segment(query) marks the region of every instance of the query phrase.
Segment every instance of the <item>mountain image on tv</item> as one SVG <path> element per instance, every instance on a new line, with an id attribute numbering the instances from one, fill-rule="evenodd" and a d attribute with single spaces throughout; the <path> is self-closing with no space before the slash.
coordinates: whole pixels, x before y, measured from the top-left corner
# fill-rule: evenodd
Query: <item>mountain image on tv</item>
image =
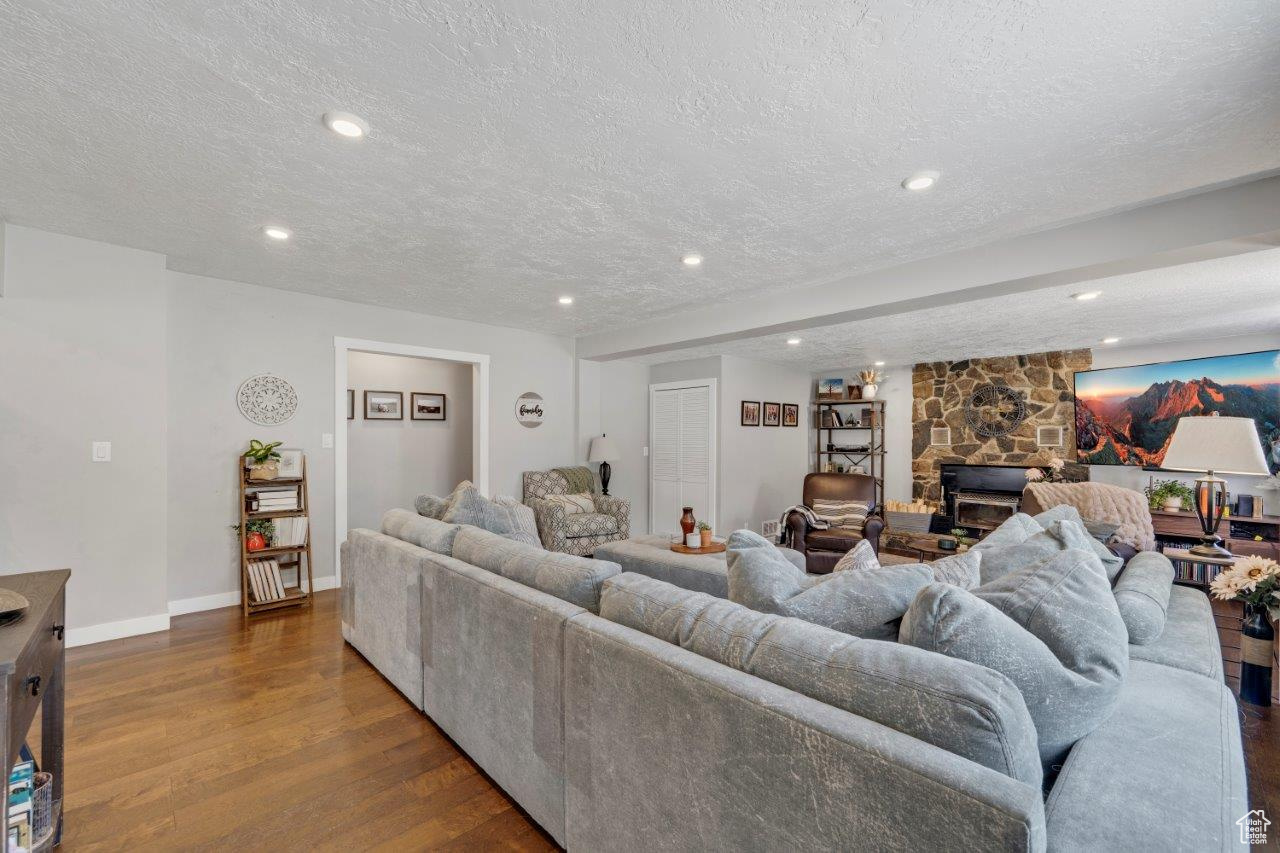
<path id="1" fill-rule="evenodd" d="M 1075 374 L 1075 405 L 1078 461 L 1086 464 L 1160 466 L 1180 417 L 1215 414 L 1253 419 L 1272 474 L 1280 471 L 1280 349 L 1262 352 L 1079 372 Z"/>

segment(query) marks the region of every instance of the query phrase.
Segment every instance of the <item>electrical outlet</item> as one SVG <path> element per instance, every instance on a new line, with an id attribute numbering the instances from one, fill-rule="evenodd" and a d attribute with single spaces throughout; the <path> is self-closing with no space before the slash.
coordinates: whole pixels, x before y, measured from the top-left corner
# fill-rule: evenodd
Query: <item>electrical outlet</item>
<path id="1" fill-rule="evenodd" d="M 334 448 L 334 435 L 329 433 L 324 433 L 322 436 L 322 448 Z"/>
<path id="2" fill-rule="evenodd" d="M 91 447 L 91 462 L 96 463 L 103 463 L 111 461 L 111 441 L 93 441 Z"/>

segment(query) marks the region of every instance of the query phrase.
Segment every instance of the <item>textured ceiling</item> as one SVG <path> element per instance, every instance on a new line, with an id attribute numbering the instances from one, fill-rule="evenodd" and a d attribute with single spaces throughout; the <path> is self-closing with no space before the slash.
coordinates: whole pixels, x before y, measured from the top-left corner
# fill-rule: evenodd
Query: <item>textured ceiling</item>
<path id="1" fill-rule="evenodd" d="M 879 3 L 842 0 L 649 0 L 645 2 L 405 0 L 78 0 L 74 3 L 0 0 L 0 216 L 14 222 L 167 253 L 175 269 L 348 299 L 569 334 L 845 276 L 1280 167 L 1280 5 L 1273 0 L 1133 0 L 1084 4 L 1020 0 Z M 373 126 L 369 139 L 354 143 L 325 132 L 318 117 L 334 107 L 357 112 Z M 920 167 L 942 169 L 943 181 L 929 194 L 909 195 L 897 183 Z M 257 228 L 283 222 L 297 235 L 288 245 L 266 245 Z M 707 255 L 701 270 L 684 270 L 675 259 L 689 249 Z M 566 292 L 579 300 L 570 310 L 554 304 Z"/>
<path id="2" fill-rule="evenodd" d="M 1263 333 L 1280 334 L 1280 248 L 1076 284 L 874 319 L 658 354 L 634 360 L 654 364 L 713 355 L 729 355 L 780 363 L 813 370 L 870 366 L 877 359 L 895 367 L 920 362 L 1102 346 L 1101 339 L 1117 335 L 1123 346 L 1182 341 L 1196 336 L 1219 337 Z M 1085 303 L 1072 300 L 1071 294 L 1093 289 L 1102 290 L 1100 298 Z M 785 344 L 790 336 L 803 339 L 798 347 Z"/>

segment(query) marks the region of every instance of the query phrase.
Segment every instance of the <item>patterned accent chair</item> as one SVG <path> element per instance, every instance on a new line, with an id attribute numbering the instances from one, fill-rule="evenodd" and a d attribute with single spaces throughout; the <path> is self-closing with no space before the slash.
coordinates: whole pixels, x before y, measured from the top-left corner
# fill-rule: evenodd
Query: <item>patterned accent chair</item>
<path id="1" fill-rule="evenodd" d="M 541 542 L 547 550 L 589 557 L 597 546 L 605 543 L 629 538 L 630 503 L 624 499 L 600 494 L 598 481 L 590 470 L 583 465 L 583 470 L 591 475 L 593 501 L 596 509 L 595 513 L 567 514 L 563 506 L 542 499 L 550 495 L 571 494 L 568 479 L 555 470 L 523 472 L 523 502 L 534 510 Z"/>

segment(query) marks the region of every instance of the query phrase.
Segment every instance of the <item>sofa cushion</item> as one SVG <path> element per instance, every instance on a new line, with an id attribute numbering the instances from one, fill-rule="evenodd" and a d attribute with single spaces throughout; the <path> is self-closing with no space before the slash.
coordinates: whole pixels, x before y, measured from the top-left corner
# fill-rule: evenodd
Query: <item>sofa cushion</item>
<path id="1" fill-rule="evenodd" d="M 980 582 L 981 553 L 970 550 L 921 564 L 929 568 L 935 581 L 953 584 L 965 589 L 972 589 L 978 586 Z M 872 549 L 869 543 L 864 541 L 839 560 L 833 569 L 833 573 L 851 570 L 875 570 L 883 567 L 879 557 Z M 898 565 L 917 562 L 907 560 L 887 565 Z"/>
<path id="2" fill-rule="evenodd" d="M 863 541 L 863 533 L 861 529 L 832 528 L 827 530 L 809 530 L 805 536 L 805 545 L 807 550 L 835 551 L 844 552 L 854 548 L 859 542 Z"/>
<path id="3" fill-rule="evenodd" d="M 452 553 L 454 540 L 460 525 L 447 523 L 403 509 L 392 509 L 385 513 L 382 519 L 381 528 L 382 533 L 449 557 Z"/>
<path id="4" fill-rule="evenodd" d="M 1198 674 L 1216 681 L 1223 679 L 1221 646 L 1209 599 L 1201 590 L 1179 585 L 1170 588 L 1164 629 L 1158 638 L 1144 645 L 1130 645 L 1129 652 L 1131 659 L 1152 662 Z"/>
<path id="5" fill-rule="evenodd" d="M 1147 551 L 1140 552 L 1130 559 L 1117 581 L 1113 592 L 1131 644 L 1144 645 L 1157 640 L 1164 631 L 1169 601 L 1175 570 L 1170 560 L 1161 553 Z"/>
<path id="6" fill-rule="evenodd" d="M 459 530 L 454 542 L 453 557 L 598 613 L 601 584 L 605 579 L 619 573 L 622 569 L 614 563 L 548 551 L 477 528 L 468 526 Z"/>
<path id="7" fill-rule="evenodd" d="M 731 667 L 918 738 L 1034 786 L 1042 781 L 1033 723 L 1015 686 L 997 672 L 962 661 L 945 659 L 895 643 L 859 639 L 802 621 L 758 612 L 706 594 L 692 592 L 643 576 L 627 573 L 605 581 L 600 615 Z"/>
<path id="8" fill-rule="evenodd" d="M 532 523 L 535 535 L 530 535 L 528 530 L 530 523 L 526 516 L 533 511 L 511 498 L 489 499 L 480 494 L 479 490 L 468 481 L 458 486 L 450 497 L 442 520 L 449 523 L 470 525 L 513 540 L 532 545 L 540 544 L 536 532 L 536 518 Z"/>
<path id="9" fill-rule="evenodd" d="M 815 498 L 812 502 L 812 510 L 817 517 L 828 522 L 834 528 L 839 528 L 855 531 L 861 531 L 864 527 L 867 516 L 871 508 L 871 503 L 866 501 L 825 499 Z"/>
<path id="10" fill-rule="evenodd" d="M 614 534 L 618 533 L 618 525 L 616 516 L 593 512 L 567 515 L 565 519 L 565 534 L 567 538 L 577 538 L 588 536 Z"/>
<path id="11" fill-rule="evenodd" d="M 1099 538 L 1095 533 L 1095 526 L 1101 529 L 1109 528 L 1115 526 L 1090 522 L 1081 516 L 1077 507 L 1067 504 L 1061 504 L 1050 508 L 1034 516 L 1033 520 L 1047 530 L 1056 522 L 1066 521 L 1081 525 L 1088 537 L 1087 542 L 1090 548 L 1099 558 L 1107 572 L 1108 577 L 1114 582 L 1125 564 L 1124 559 L 1112 552 L 1104 543 L 1107 537 Z"/>
<path id="12" fill-rule="evenodd" d="M 981 578 L 984 584 L 995 580 L 1008 573 L 1039 562 L 1056 553 L 1073 548 L 1093 553 L 1104 567 L 1108 578 L 1114 578 L 1124 563 L 1090 535 L 1079 520 L 1061 519 L 1049 519 L 1046 527 L 1040 528 L 1037 520 L 1018 513 L 971 549 L 982 552 Z M 1033 524 L 1039 529 L 1019 539 L 1020 535 L 1030 529 Z M 996 534 L 1007 527 L 1007 532 L 997 539 Z"/>
<path id="13" fill-rule="evenodd" d="M 1045 803 L 1048 833 L 1053 849 L 1087 851 L 1206 851 L 1243 850 L 1236 821 L 1247 813 L 1245 764 L 1241 743 L 1239 708 L 1223 682 L 1135 660 L 1110 719 L 1075 744 Z"/>
<path id="14" fill-rule="evenodd" d="M 919 589 L 932 580 L 932 572 L 920 565 L 893 566 L 871 571 L 848 571 L 821 576 L 807 575 L 784 557 L 772 543 L 752 531 L 738 530 L 731 535 L 727 544 L 728 599 L 759 611 L 794 617 L 858 636 L 891 640 L 897 637 L 897 623 Z"/>
<path id="15" fill-rule="evenodd" d="M 1092 552 L 1069 549 L 970 592 L 951 585 L 933 584 L 921 591 L 903 618 L 899 640 L 908 644 L 987 666 L 1007 675 L 1021 690 L 1039 734 L 1040 752 L 1047 770 L 1060 763 L 1072 744 L 1104 721 L 1117 700 L 1128 666 L 1127 634 L 1102 566 Z"/>
<path id="16" fill-rule="evenodd" d="M 537 527 L 536 514 L 532 508 L 520 502 L 516 498 L 508 496 L 497 496 L 492 502 L 507 512 L 507 519 L 503 526 L 510 528 L 509 532 L 500 533 L 503 537 L 542 548 Z"/>

